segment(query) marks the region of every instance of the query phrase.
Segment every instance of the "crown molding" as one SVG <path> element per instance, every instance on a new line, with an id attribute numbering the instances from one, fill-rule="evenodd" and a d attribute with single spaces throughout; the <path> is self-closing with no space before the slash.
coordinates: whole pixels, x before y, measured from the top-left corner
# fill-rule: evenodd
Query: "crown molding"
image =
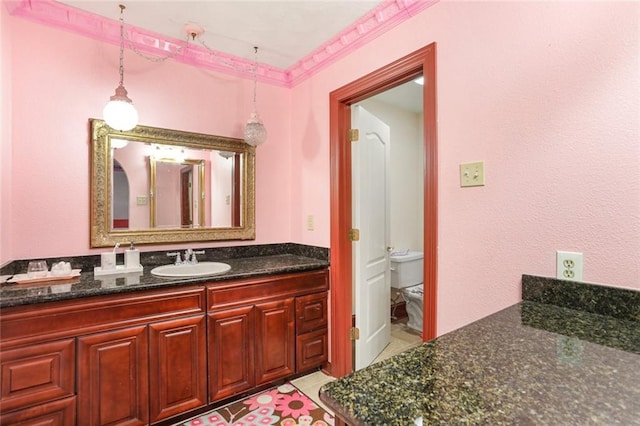
<path id="1" fill-rule="evenodd" d="M 287 69 L 282 69 L 259 63 L 256 72 L 258 81 L 273 85 L 291 88 L 380 35 L 438 2 L 440 0 L 389 0 L 383 2 L 375 8 L 325 43 Z M 119 21 L 110 19 L 59 3 L 53 0 L 21 0 L 4 2 L 10 14 L 53 27 L 59 28 L 107 43 L 119 45 L 120 30 Z M 210 50 L 190 42 L 185 48 L 186 40 L 178 40 L 125 24 L 127 42 L 143 53 L 163 57 L 175 53 L 178 48 L 185 50 L 171 59 L 194 66 L 244 78 L 253 78 L 253 62 L 237 56 Z"/>

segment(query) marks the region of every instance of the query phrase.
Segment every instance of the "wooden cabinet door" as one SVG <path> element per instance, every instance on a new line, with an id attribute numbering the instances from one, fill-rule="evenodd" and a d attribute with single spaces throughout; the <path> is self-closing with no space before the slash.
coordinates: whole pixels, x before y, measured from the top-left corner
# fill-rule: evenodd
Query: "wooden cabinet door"
<path id="1" fill-rule="evenodd" d="M 206 383 L 206 332 L 204 314 L 196 317 L 184 318 L 166 321 L 149 325 L 150 418 L 152 423 L 205 405 L 207 388 Z"/>
<path id="2" fill-rule="evenodd" d="M 289 298 L 284 300 L 255 304 L 256 314 L 256 364 L 255 369 L 257 386 L 294 373 L 295 369 L 294 360 L 295 356 L 294 303 L 294 298 Z"/>
<path id="3" fill-rule="evenodd" d="M 255 327 L 253 306 L 245 306 L 211 313 L 208 318 L 209 328 L 208 352 L 209 356 L 209 393 L 211 402 L 230 396 L 253 387 L 255 383 L 254 376 L 254 347 L 255 343 L 254 334 Z"/>
<path id="4" fill-rule="evenodd" d="M 87 425 L 148 425 L 149 402 L 148 381 L 148 349 L 147 326 L 143 325 L 118 330 L 99 333 L 78 338 L 78 408 L 77 415 L 78 424 Z"/>

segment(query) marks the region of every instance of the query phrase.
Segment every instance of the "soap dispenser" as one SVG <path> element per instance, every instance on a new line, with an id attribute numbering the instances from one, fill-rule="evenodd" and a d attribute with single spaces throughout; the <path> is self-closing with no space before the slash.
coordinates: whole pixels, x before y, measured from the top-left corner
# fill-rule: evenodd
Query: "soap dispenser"
<path id="1" fill-rule="evenodd" d="M 125 250 L 125 269 L 134 269 L 140 267 L 140 253 L 138 249 L 134 247 L 133 240 L 130 244 L 130 248 Z"/>

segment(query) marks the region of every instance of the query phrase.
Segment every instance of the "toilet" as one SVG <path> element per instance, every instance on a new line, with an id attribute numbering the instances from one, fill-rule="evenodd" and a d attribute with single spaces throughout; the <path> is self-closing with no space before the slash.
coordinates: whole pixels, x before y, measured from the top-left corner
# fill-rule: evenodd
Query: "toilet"
<path id="1" fill-rule="evenodd" d="M 405 254 L 393 254 L 390 256 L 391 266 L 391 287 L 400 290 L 406 302 L 406 308 L 408 316 L 408 321 L 407 325 L 411 328 L 421 332 L 423 327 L 423 273 L 424 257 L 423 252 L 409 251 Z"/>

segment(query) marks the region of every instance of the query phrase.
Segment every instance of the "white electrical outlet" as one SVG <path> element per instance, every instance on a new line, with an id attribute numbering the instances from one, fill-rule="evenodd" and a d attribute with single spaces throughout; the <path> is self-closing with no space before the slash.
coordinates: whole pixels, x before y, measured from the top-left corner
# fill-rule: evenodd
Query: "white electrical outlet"
<path id="1" fill-rule="evenodd" d="M 314 229 L 314 215 L 308 215 L 307 218 L 307 230 L 309 231 L 313 231 Z"/>
<path id="2" fill-rule="evenodd" d="M 578 252 L 574 252 L 556 251 L 556 266 L 557 278 L 560 279 L 575 281 L 583 281 L 583 254 Z"/>

